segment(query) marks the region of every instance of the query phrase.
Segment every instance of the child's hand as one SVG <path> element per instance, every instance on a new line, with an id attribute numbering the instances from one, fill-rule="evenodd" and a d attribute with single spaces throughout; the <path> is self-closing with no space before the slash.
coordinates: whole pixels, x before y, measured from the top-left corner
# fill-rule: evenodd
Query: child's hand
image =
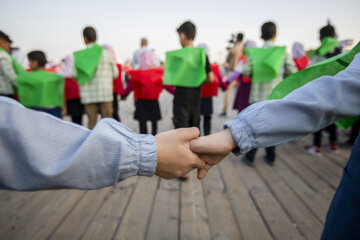
<path id="1" fill-rule="evenodd" d="M 158 156 L 156 172 L 155 174 L 160 177 L 168 179 L 186 176 L 190 171 L 196 168 L 200 170 L 205 168 L 205 162 L 199 158 L 197 154 L 193 153 L 190 149 L 189 141 L 198 138 L 200 133 L 197 128 L 193 127 L 194 128 L 186 128 L 178 129 L 162 133 L 155 136 L 157 147 L 157 152 Z"/>
<path id="2" fill-rule="evenodd" d="M 229 129 L 227 129 L 220 132 L 215 133 L 207 136 L 192 140 L 190 143 L 190 149 L 199 156 L 202 160 L 206 162 L 205 168 L 198 171 L 198 179 L 203 179 L 212 166 L 219 163 L 224 158 L 234 149 L 238 146 L 235 142 Z"/>

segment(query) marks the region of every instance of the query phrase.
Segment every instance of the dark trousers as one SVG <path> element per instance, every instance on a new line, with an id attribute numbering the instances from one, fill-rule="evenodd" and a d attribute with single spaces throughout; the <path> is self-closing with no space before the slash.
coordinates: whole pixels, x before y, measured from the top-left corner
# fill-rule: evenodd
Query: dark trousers
<path id="1" fill-rule="evenodd" d="M 78 124 L 78 125 L 82 125 L 82 116 L 71 116 L 72 122 Z"/>
<path id="2" fill-rule="evenodd" d="M 211 129 L 211 116 L 203 116 L 203 128 L 204 134 L 205 136 L 210 135 Z"/>
<path id="3" fill-rule="evenodd" d="M 328 212 L 321 240 L 360 239 L 360 137 L 358 137 L 355 143 L 349 160 L 344 170 L 342 178 L 331 204 Z"/>
<path id="4" fill-rule="evenodd" d="M 360 125 L 360 119 L 358 120 L 353 124 L 351 128 L 350 137 L 348 141 L 349 144 L 353 144 L 358 136 L 359 135 Z"/>
<path id="5" fill-rule="evenodd" d="M 119 114 L 119 107 L 117 95 L 116 93 L 113 93 L 113 119 L 117 120 L 117 121 L 121 122 L 121 120 Z"/>
<path id="6" fill-rule="evenodd" d="M 275 161 L 276 154 L 275 151 L 275 146 L 271 146 L 273 147 L 269 147 L 265 148 L 266 152 L 266 156 L 265 157 L 270 161 Z M 258 149 L 255 148 L 253 149 L 246 154 L 247 159 L 251 160 L 249 161 L 254 161 L 256 153 Z"/>
<path id="7" fill-rule="evenodd" d="M 139 121 L 140 134 L 147 134 L 148 132 L 147 126 L 147 122 L 145 121 Z M 154 137 L 157 133 L 157 121 L 151 121 L 152 125 L 152 135 L 154 135 Z"/>
<path id="8" fill-rule="evenodd" d="M 329 143 L 334 144 L 336 144 L 337 140 L 337 129 L 335 124 L 332 124 L 314 133 L 314 145 L 320 147 L 321 147 L 322 141 L 322 132 L 324 129 L 329 132 Z"/>
<path id="9" fill-rule="evenodd" d="M 200 119 L 200 103 L 196 104 L 192 104 L 192 105 L 188 104 L 174 103 L 173 108 L 173 120 L 174 126 L 177 130 L 177 128 L 198 127 L 199 129 Z"/>
<path id="10" fill-rule="evenodd" d="M 15 99 L 15 96 L 14 95 L 10 95 L 0 94 L 0 96 L 7 97 L 14 99 Z"/>
<path id="11" fill-rule="evenodd" d="M 50 108 L 34 107 L 30 109 L 32 109 L 38 111 L 44 112 L 52 115 L 56 117 L 61 118 L 61 109 L 60 107 Z"/>

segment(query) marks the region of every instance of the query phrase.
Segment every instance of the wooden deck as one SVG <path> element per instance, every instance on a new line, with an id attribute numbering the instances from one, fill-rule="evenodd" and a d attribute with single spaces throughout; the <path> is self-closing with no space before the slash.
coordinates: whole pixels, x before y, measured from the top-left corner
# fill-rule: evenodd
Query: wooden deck
<path id="1" fill-rule="evenodd" d="M 157 177 L 134 177 L 121 182 L 116 186 L 93 191 L 65 190 L 29 192 L 0 191 L 0 239 L 165 239 L 319 239 L 322 231 L 328 207 L 341 177 L 343 167 L 350 154 L 350 147 L 342 147 L 341 152 L 335 155 L 327 154 L 320 158 L 311 156 L 301 151 L 301 146 L 311 140 L 311 136 L 277 147 L 277 161 L 272 168 L 263 161 L 263 149 L 258 152 L 255 167 L 249 167 L 243 164 L 240 158 L 231 154 L 220 164 L 213 168 L 205 180 L 199 182 L 192 173 L 189 180 L 184 182 L 177 180 L 163 180 Z M 160 131 L 172 129 L 171 117 L 172 97 L 165 92 L 161 97 L 161 103 L 163 118 L 159 125 Z M 236 116 L 233 110 L 228 118 L 217 118 L 222 106 L 223 94 L 214 99 L 213 131 L 221 129 L 224 122 Z M 133 103 L 130 97 L 127 102 L 121 102 L 121 116 L 124 123 L 137 131 L 137 123 L 132 119 Z"/>

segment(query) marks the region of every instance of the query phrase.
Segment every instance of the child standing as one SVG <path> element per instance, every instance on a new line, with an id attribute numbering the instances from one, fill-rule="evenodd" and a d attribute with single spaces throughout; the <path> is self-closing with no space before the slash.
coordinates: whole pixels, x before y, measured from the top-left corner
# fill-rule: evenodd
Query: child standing
<path id="1" fill-rule="evenodd" d="M 211 67 L 204 49 L 198 48 L 194 48 L 194 41 L 196 33 L 196 26 L 191 22 L 186 20 L 177 30 L 179 35 L 180 43 L 183 49 L 166 53 L 166 57 L 164 79 L 164 84 L 176 86 L 175 94 L 173 102 L 173 121 L 175 128 L 192 127 L 199 127 L 200 119 L 201 84 L 212 81 Z"/>
<path id="2" fill-rule="evenodd" d="M 311 65 L 315 64 L 319 62 L 337 55 L 341 53 L 342 51 L 341 47 L 339 47 L 339 42 L 336 38 L 336 34 L 335 29 L 332 25 L 328 24 L 319 30 L 321 44 L 319 48 L 315 50 L 311 53 Z M 322 133 L 324 129 L 329 133 L 329 144 L 324 146 L 325 150 L 329 152 L 335 153 L 338 151 L 337 138 L 337 128 L 335 124 L 331 124 L 325 128 L 318 131 L 314 133 L 313 145 L 308 146 L 304 146 L 304 150 L 313 155 L 318 156 L 322 156 Z"/>
<path id="3" fill-rule="evenodd" d="M 158 99 L 162 89 L 162 83 L 163 69 L 158 67 L 154 52 L 147 48 L 143 48 L 137 57 L 137 63 L 138 69 L 128 71 L 127 73 L 130 77 L 130 81 L 122 96 L 122 99 L 126 98 L 129 93 L 134 89 L 135 108 L 134 119 L 139 120 L 139 129 L 141 134 L 148 134 L 147 121 L 150 121 L 152 125 L 152 135 L 157 135 L 157 123 L 161 118 L 161 113 Z"/>
<path id="4" fill-rule="evenodd" d="M 265 22 L 261 28 L 261 37 L 264 41 L 264 44 L 262 48 L 246 48 L 247 61 L 243 69 L 243 74 L 252 79 L 249 103 L 251 104 L 267 100 L 268 97 L 274 87 L 285 77 L 295 72 L 296 70 L 292 60 L 286 54 L 286 47 L 277 47 L 274 43 L 277 34 L 276 25 L 272 22 Z M 268 147 L 266 150 L 265 160 L 271 165 L 275 162 L 275 147 Z M 249 164 L 253 164 L 257 150 L 258 149 L 253 149 L 244 156 L 244 161 Z"/>
<path id="5" fill-rule="evenodd" d="M 211 131 L 211 116 L 213 112 L 213 96 L 217 96 L 219 83 L 220 71 L 219 67 L 217 64 L 213 64 L 212 63 L 211 68 L 213 72 L 214 79 L 211 83 L 203 84 L 201 88 L 201 97 L 200 112 L 203 117 L 203 135 L 209 135 Z M 207 45 L 205 44 L 198 44 L 197 47 L 200 48 L 204 48 L 207 56 L 209 59 L 209 49 Z"/>
<path id="6" fill-rule="evenodd" d="M 60 75 L 46 71 L 45 72 L 46 56 L 42 51 L 33 51 L 28 54 L 29 64 L 32 71 L 17 76 L 16 81 L 18 85 L 18 89 L 19 101 L 25 106 L 32 109 L 48 113 L 61 119 L 61 108 L 62 106 L 65 113 L 66 111 L 64 96 L 64 78 Z"/>

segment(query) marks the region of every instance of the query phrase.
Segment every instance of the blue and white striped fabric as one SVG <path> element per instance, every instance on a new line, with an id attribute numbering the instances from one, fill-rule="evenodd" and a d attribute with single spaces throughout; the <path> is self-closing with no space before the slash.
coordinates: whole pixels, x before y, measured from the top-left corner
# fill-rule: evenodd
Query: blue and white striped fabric
<path id="1" fill-rule="evenodd" d="M 238 145 L 240 150 L 233 152 L 237 154 L 245 153 L 254 148 L 265 147 L 277 145 L 290 141 L 323 128 L 331 124 L 340 119 L 351 116 L 360 116 L 360 54 L 357 54 L 351 64 L 344 70 L 340 72 L 335 76 L 324 76 L 309 83 L 303 87 L 294 91 L 281 100 L 264 101 L 252 105 L 240 113 L 235 120 L 225 123 L 224 127 L 230 129 L 234 138 Z"/>
<path id="2" fill-rule="evenodd" d="M 93 189 L 107 186 L 134 175 L 150 176 L 154 174 L 157 162 L 157 150 L 154 136 L 137 134 L 122 124 L 112 119 L 102 119 L 92 131 L 72 123 L 63 121 L 50 115 L 25 108 L 14 100 L 4 97 L 0 97 L 0 188 L 20 190 L 54 189 L 63 188 Z"/>

